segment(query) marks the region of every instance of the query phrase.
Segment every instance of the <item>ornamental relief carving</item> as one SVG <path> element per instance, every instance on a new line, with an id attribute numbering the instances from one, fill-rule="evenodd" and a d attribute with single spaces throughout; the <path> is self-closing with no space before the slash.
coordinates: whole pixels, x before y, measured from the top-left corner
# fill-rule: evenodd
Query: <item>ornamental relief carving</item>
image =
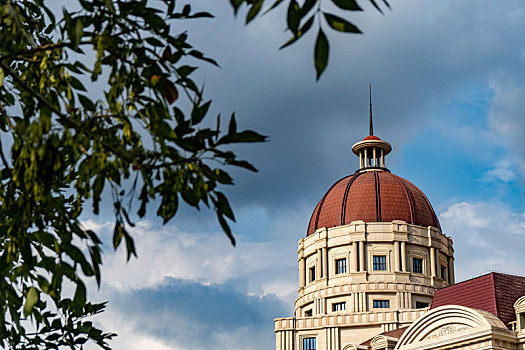
<path id="1" fill-rule="evenodd" d="M 438 338 L 459 332 L 466 330 L 472 327 L 461 324 L 450 324 L 441 327 L 433 331 L 422 340 L 429 340 Z"/>

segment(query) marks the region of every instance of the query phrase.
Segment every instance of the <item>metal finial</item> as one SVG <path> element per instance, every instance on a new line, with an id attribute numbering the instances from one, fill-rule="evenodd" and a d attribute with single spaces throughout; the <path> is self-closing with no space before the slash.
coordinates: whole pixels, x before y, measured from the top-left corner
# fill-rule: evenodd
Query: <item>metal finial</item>
<path id="1" fill-rule="evenodd" d="M 371 89 L 371 83 L 369 83 L 369 98 L 370 116 L 370 124 L 369 135 L 373 135 L 373 127 L 372 110 L 372 106 Z"/>

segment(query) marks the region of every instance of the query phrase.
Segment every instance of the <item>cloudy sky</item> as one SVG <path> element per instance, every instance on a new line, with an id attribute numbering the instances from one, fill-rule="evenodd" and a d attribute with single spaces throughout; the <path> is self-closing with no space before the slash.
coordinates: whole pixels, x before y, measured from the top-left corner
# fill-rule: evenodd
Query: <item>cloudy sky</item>
<path id="1" fill-rule="evenodd" d="M 390 170 L 419 186 L 432 202 L 445 233 L 454 239 L 457 281 L 467 279 L 493 270 L 525 275 L 525 214 L 523 196 L 525 173 L 525 121 L 523 117 L 525 94 L 525 5 L 524 1 L 391 0 L 392 9 L 383 16 L 371 8 L 366 0 L 359 1 L 366 12 L 349 16 L 365 33 L 362 37 L 330 32 L 331 52 L 329 65 L 320 82 L 316 82 L 312 60 L 313 32 L 293 46 L 279 52 L 278 47 L 288 39 L 283 10 L 261 17 L 246 27 L 242 18 L 235 19 L 228 1 L 206 0 L 191 3 L 196 8 L 211 9 L 217 18 L 184 23 L 194 44 L 221 63 L 221 68 L 204 67 L 200 73 L 215 111 L 227 115 L 235 110 L 240 128 L 252 128 L 269 136 L 271 142 L 239 148 L 238 152 L 261 169 L 256 175 L 235 170 L 236 186 L 227 189 L 239 221 L 233 227 L 239 245 L 233 249 L 209 211 L 196 212 L 183 208 L 169 225 L 163 226 L 152 216 L 140 222 L 134 230 L 139 258 L 126 264 L 123 252 L 105 254 L 102 290 L 90 292 L 94 298 L 110 300 L 109 310 L 96 321 L 121 335 L 112 343 L 115 349 L 274 349 L 273 318 L 291 316 L 298 285 L 296 255 L 297 241 L 304 236 L 312 209 L 332 183 L 355 170 L 359 163 L 350 150 L 353 144 L 367 135 L 368 83 L 373 83 L 375 134 L 394 145 L 386 163 Z M 111 230 L 110 217 L 85 217 L 85 225 L 109 236 Z"/>

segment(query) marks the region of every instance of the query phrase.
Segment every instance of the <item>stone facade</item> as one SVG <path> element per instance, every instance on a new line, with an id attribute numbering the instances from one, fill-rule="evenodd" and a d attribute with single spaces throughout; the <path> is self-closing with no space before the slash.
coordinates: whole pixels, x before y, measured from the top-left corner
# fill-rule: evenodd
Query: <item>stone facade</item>
<path id="1" fill-rule="evenodd" d="M 454 274 L 454 253 L 452 239 L 441 232 L 440 224 L 426 196 L 410 182 L 394 175 L 385 166 L 385 157 L 391 150 L 391 145 L 371 134 L 353 146 L 353 151 L 359 158 L 359 170 L 335 183 L 317 205 L 308 226 L 307 235 L 298 242 L 299 289 L 293 317 L 275 319 L 276 350 L 330 350 L 501 349 L 525 350 L 525 277 L 491 273 L 456 285 Z"/>
<path id="2" fill-rule="evenodd" d="M 319 229 L 307 237 L 300 240 L 298 247 L 299 277 L 300 284 L 295 305 L 295 317 L 275 319 L 276 349 L 281 350 L 302 349 L 303 338 L 315 337 L 317 349 L 343 349 L 349 346 L 355 346 L 379 333 L 407 326 L 424 314 L 431 302 L 435 289 L 444 287 L 454 282 L 453 253 L 452 240 L 435 228 L 408 224 L 402 221 L 387 223 L 368 223 L 357 221 L 348 225 Z M 421 271 L 414 271 L 415 265 L 421 262 Z"/>

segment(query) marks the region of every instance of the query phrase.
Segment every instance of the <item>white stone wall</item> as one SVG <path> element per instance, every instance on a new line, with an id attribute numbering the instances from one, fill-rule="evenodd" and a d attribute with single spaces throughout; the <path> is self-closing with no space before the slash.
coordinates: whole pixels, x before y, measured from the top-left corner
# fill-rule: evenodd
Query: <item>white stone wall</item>
<path id="1" fill-rule="evenodd" d="M 275 320 L 276 350 L 301 350 L 303 337 L 316 337 L 317 350 L 340 350 L 349 345 L 363 342 L 382 332 L 409 325 L 428 310 L 415 308 L 417 302 L 430 304 L 435 290 L 454 282 L 452 240 L 433 227 L 423 227 L 399 221 L 388 223 L 368 223 L 357 221 L 347 225 L 327 229 L 323 228 L 298 242 L 299 279 L 300 283 L 295 304 L 295 318 L 281 318 Z M 386 256 L 386 271 L 376 271 L 373 267 L 373 256 Z M 412 271 L 413 258 L 423 259 L 423 270 L 420 274 Z M 346 259 L 346 273 L 336 274 L 336 259 Z M 333 311 L 333 303 L 346 302 L 346 311 Z M 389 308 L 374 308 L 374 300 L 389 302 Z M 315 278 L 313 281 L 311 268 L 315 270 Z M 441 276 L 442 269 L 446 276 Z"/>

